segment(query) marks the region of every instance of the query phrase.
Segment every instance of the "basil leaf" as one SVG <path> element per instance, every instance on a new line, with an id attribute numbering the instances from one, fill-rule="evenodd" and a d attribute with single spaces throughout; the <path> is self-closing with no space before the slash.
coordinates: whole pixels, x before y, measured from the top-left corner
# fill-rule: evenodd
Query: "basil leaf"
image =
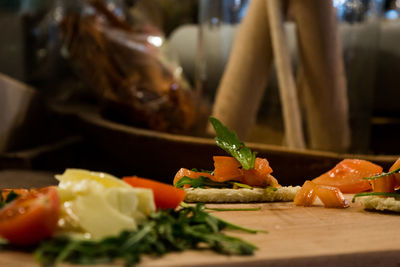
<path id="1" fill-rule="evenodd" d="M 207 173 L 213 175 L 213 171 L 201 169 L 200 170 L 196 168 L 192 168 L 191 171 L 196 172 L 200 172 Z"/>
<path id="2" fill-rule="evenodd" d="M 213 126 L 215 130 L 216 136 L 215 140 L 217 145 L 238 160 L 244 169 L 248 170 L 253 169 L 255 165 L 256 153 L 251 151 L 248 147 L 246 147 L 244 143 L 240 142 L 235 132 L 231 131 L 217 119 L 213 117 L 210 117 L 209 120 Z"/>

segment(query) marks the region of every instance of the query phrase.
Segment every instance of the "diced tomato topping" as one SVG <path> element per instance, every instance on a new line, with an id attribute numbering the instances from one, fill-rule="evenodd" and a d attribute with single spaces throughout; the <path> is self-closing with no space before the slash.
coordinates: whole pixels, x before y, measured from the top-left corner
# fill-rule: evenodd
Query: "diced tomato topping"
<path id="1" fill-rule="evenodd" d="M 223 182 L 231 180 L 238 180 L 238 182 L 243 175 L 241 168 L 241 164 L 236 159 L 232 157 L 222 156 L 215 156 L 213 157 L 214 163 L 214 176 L 213 180 L 217 182 Z"/>
<path id="2" fill-rule="evenodd" d="M 398 158 L 394 164 L 393 164 L 389 170 L 389 172 L 393 171 L 400 168 L 400 158 Z M 398 188 L 400 187 L 400 173 L 397 173 L 393 174 L 393 176 L 395 180 L 395 187 Z"/>
<path id="3" fill-rule="evenodd" d="M 246 170 L 242 169 L 243 173 L 243 176 L 241 182 L 245 184 L 247 184 L 251 186 L 274 186 L 272 187 L 279 186 L 279 185 L 274 177 L 270 175 L 272 173 L 272 169 L 269 164 L 269 163 L 266 159 L 257 157 L 255 161 L 255 165 L 254 169 L 248 170 Z"/>
<path id="4" fill-rule="evenodd" d="M 173 183 L 174 185 L 181 179 L 186 176 L 192 178 L 198 178 L 202 176 L 205 177 L 209 178 L 212 180 L 214 180 L 214 176 L 209 173 L 203 172 L 196 172 L 185 168 L 181 168 L 176 174 L 174 178 Z M 185 185 L 184 187 L 190 187 L 189 185 Z"/>
<path id="5" fill-rule="evenodd" d="M 218 156 L 213 156 L 215 168 L 213 172 L 214 175 L 204 172 L 196 172 L 183 168 L 180 169 L 175 176 L 173 183 L 175 183 L 185 176 L 192 178 L 198 178 L 201 176 L 207 177 L 216 182 L 237 181 L 246 184 L 250 186 L 262 186 L 260 187 L 269 186 L 278 187 L 280 186 L 275 178 L 271 175 L 272 169 L 266 159 L 257 157 L 255 161 L 255 168 L 248 170 L 243 169 L 240 164 L 236 159 L 232 157 Z M 186 185 L 185 185 L 185 187 L 191 187 Z"/>
<path id="6" fill-rule="evenodd" d="M 390 175 L 388 176 L 383 176 L 383 177 L 371 180 L 370 179 L 372 187 L 372 188 L 374 192 L 395 192 L 396 182 L 394 175 Z"/>

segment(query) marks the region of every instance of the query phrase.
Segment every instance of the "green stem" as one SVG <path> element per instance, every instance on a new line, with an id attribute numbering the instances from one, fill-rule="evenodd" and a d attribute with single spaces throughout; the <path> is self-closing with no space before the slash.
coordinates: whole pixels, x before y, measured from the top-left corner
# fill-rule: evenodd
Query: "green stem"
<path id="1" fill-rule="evenodd" d="M 396 169 L 390 172 L 384 173 L 382 173 L 378 175 L 370 177 L 366 177 L 362 179 L 369 180 L 377 179 L 379 178 L 390 175 L 397 173 L 400 173 L 400 168 L 399 168 L 397 169 Z"/>
<path id="2" fill-rule="evenodd" d="M 220 222 L 226 225 L 226 227 L 237 230 L 243 231 L 245 232 L 254 234 L 260 232 L 264 233 L 268 233 L 268 231 L 264 230 L 259 230 L 251 229 L 243 227 L 240 226 L 226 221 L 224 220 L 211 215 L 209 216 L 211 216 L 218 220 Z"/>
<path id="3" fill-rule="evenodd" d="M 212 208 L 206 207 L 204 208 L 208 210 L 219 211 L 257 211 L 262 209 L 260 207 L 254 208 Z"/>
<path id="4" fill-rule="evenodd" d="M 400 194 L 398 193 L 382 192 L 366 192 L 365 193 L 361 193 L 355 194 L 352 199 L 353 204 L 355 202 L 355 198 L 365 196 L 379 196 L 396 197 L 400 197 Z"/>

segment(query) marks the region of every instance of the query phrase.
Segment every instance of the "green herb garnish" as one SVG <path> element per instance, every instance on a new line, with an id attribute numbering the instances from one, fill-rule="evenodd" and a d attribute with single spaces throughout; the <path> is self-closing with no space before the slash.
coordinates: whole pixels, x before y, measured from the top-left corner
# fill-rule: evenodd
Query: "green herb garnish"
<path id="1" fill-rule="evenodd" d="M 14 192 L 12 189 L 8 194 L 5 200 L 4 199 L 0 191 L 0 209 L 6 205 L 8 203 L 9 203 L 17 198 L 18 198 L 19 195 Z"/>
<path id="2" fill-rule="evenodd" d="M 230 223 L 213 216 L 204 211 L 204 205 L 198 204 L 195 206 L 187 206 L 178 210 L 162 210 L 151 214 L 149 220 L 145 223 L 141 225 L 137 231 L 124 231 L 119 236 L 106 238 L 100 241 L 94 241 L 74 240 L 64 237 L 55 238 L 47 241 L 43 241 L 35 253 L 35 257 L 42 265 L 50 265 L 64 261 L 73 263 L 88 264 L 109 263 L 116 259 L 122 259 L 127 267 L 140 262 L 141 255 L 145 254 L 159 256 L 172 251 L 182 251 L 188 249 L 199 249 L 208 248 L 220 253 L 230 255 L 234 254 L 239 255 L 252 255 L 257 248 L 256 246 L 238 238 L 229 236 L 220 231 L 227 228 L 245 231 L 249 233 L 255 233 L 259 231 L 241 227 Z"/>
<path id="3" fill-rule="evenodd" d="M 196 172 L 200 172 L 207 173 L 213 175 L 213 171 L 201 169 L 199 170 L 196 168 L 192 168 L 191 171 Z"/>
<path id="4" fill-rule="evenodd" d="M 381 192 L 364 192 L 362 193 L 358 193 L 353 196 L 352 201 L 354 203 L 356 198 L 358 197 L 367 196 L 384 196 L 391 197 L 400 198 L 400 193 Z"/>
<path id="5" fill-rule="evenodd" d="M 254 208 L 215 208 L 205 207 L 206 210 L 219 211 L 258 211 L 262 209 L 260 207 Z"/>
<path id="6" fill-rule="evenodd" d="M 206 210 L 221 211 L 257 211 L 262 209 L 260 207 L 252 208 L 211 208 L 206 206 L 204 207 Z M 184 202 L 182 202 L 181 201 L 180 206 L 184 208 L 190 207 L 190 205 Z"/>
<path id="7" fill-rule="evenodd" d="M 362 179 L 369 180 L 377 179 L 379 178 L 390 175 L 397 173 L 400 173 L 400 168 L 396 169 L 390 172 L 378 174 L 378 175 L 370 177 L 366 177 Z"/>
<path id="8" fill-rule="evenodd" d="M 251 151 L 248 147 L 246 147 L 244 143 L 240 142 L 235 132 L 231 131 L 224 125 L 220 121 L 213 117 L 210 117 L 209 120 L 215 129 L 216 135 L 215 141 L 218 146 L 230 154 L 236 159 L 237 159 L 245 170 L 253 169 L 255 165 L 256 153 Z"/>
<path id="9" fill-rule="evenodd" d="M 178 188 L 183 188 L 185 184 L 186 185 L 189 185 L 194 188 L 204 188 L 208 187 L 219 188 L 232 188 L 235 186 L 243 188 L 253 189 L 251 186 L 233 181 L 219 182 L 212 181 L 212 180 L 207 177 L 201 176 L 198 178 L 191 178 L 187 176 L 184 176 L 178 181 L 173 185 Z"/>
<path id="10" fill-rule="evenodd" d="M 270 186 L 266 187 L 266 190 L 273 191 L 274 192 L 278 190 L 278 188 Z"/>

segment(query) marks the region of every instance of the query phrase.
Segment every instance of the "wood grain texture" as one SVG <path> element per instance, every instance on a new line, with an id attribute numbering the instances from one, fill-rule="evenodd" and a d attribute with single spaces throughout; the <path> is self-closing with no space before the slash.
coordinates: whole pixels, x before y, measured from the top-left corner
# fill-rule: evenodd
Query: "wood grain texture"
<path id="1" fill-rule="evenodd" d="M 228 256 L 218 255 L 210 251 L 189 251 L 181 253 L 173 253 L 161 258 L 144 258 L 140 266 L 241 266 L 245 264 L 249 266 L 369 266 L 397 266 L 400 262 L 400 239 L 396 237 L 400 218 L 399 214 L 378 213 L 365 211 L 356 203 L 345 209 L 327 209 L 317 204 L 312 207 L 297 207 L 292 203 L 264 203 L 262 204 L 221 204 L 212 206 L 237 207 L 261 207 L 260 211 L 245 211 L 213 212 L 219 217 L 246 227 L 269 230 L 269 234 L 248 234 L 230 231 L 230 234 L 240 237 L 257 245 L 260 249 L 252 256 Z M 0 257 L 0 266 L 37 266 L 30 255 L 21 253 L 1 252 Z M 345 196 L 350 199 L 350 195 Z"/>

